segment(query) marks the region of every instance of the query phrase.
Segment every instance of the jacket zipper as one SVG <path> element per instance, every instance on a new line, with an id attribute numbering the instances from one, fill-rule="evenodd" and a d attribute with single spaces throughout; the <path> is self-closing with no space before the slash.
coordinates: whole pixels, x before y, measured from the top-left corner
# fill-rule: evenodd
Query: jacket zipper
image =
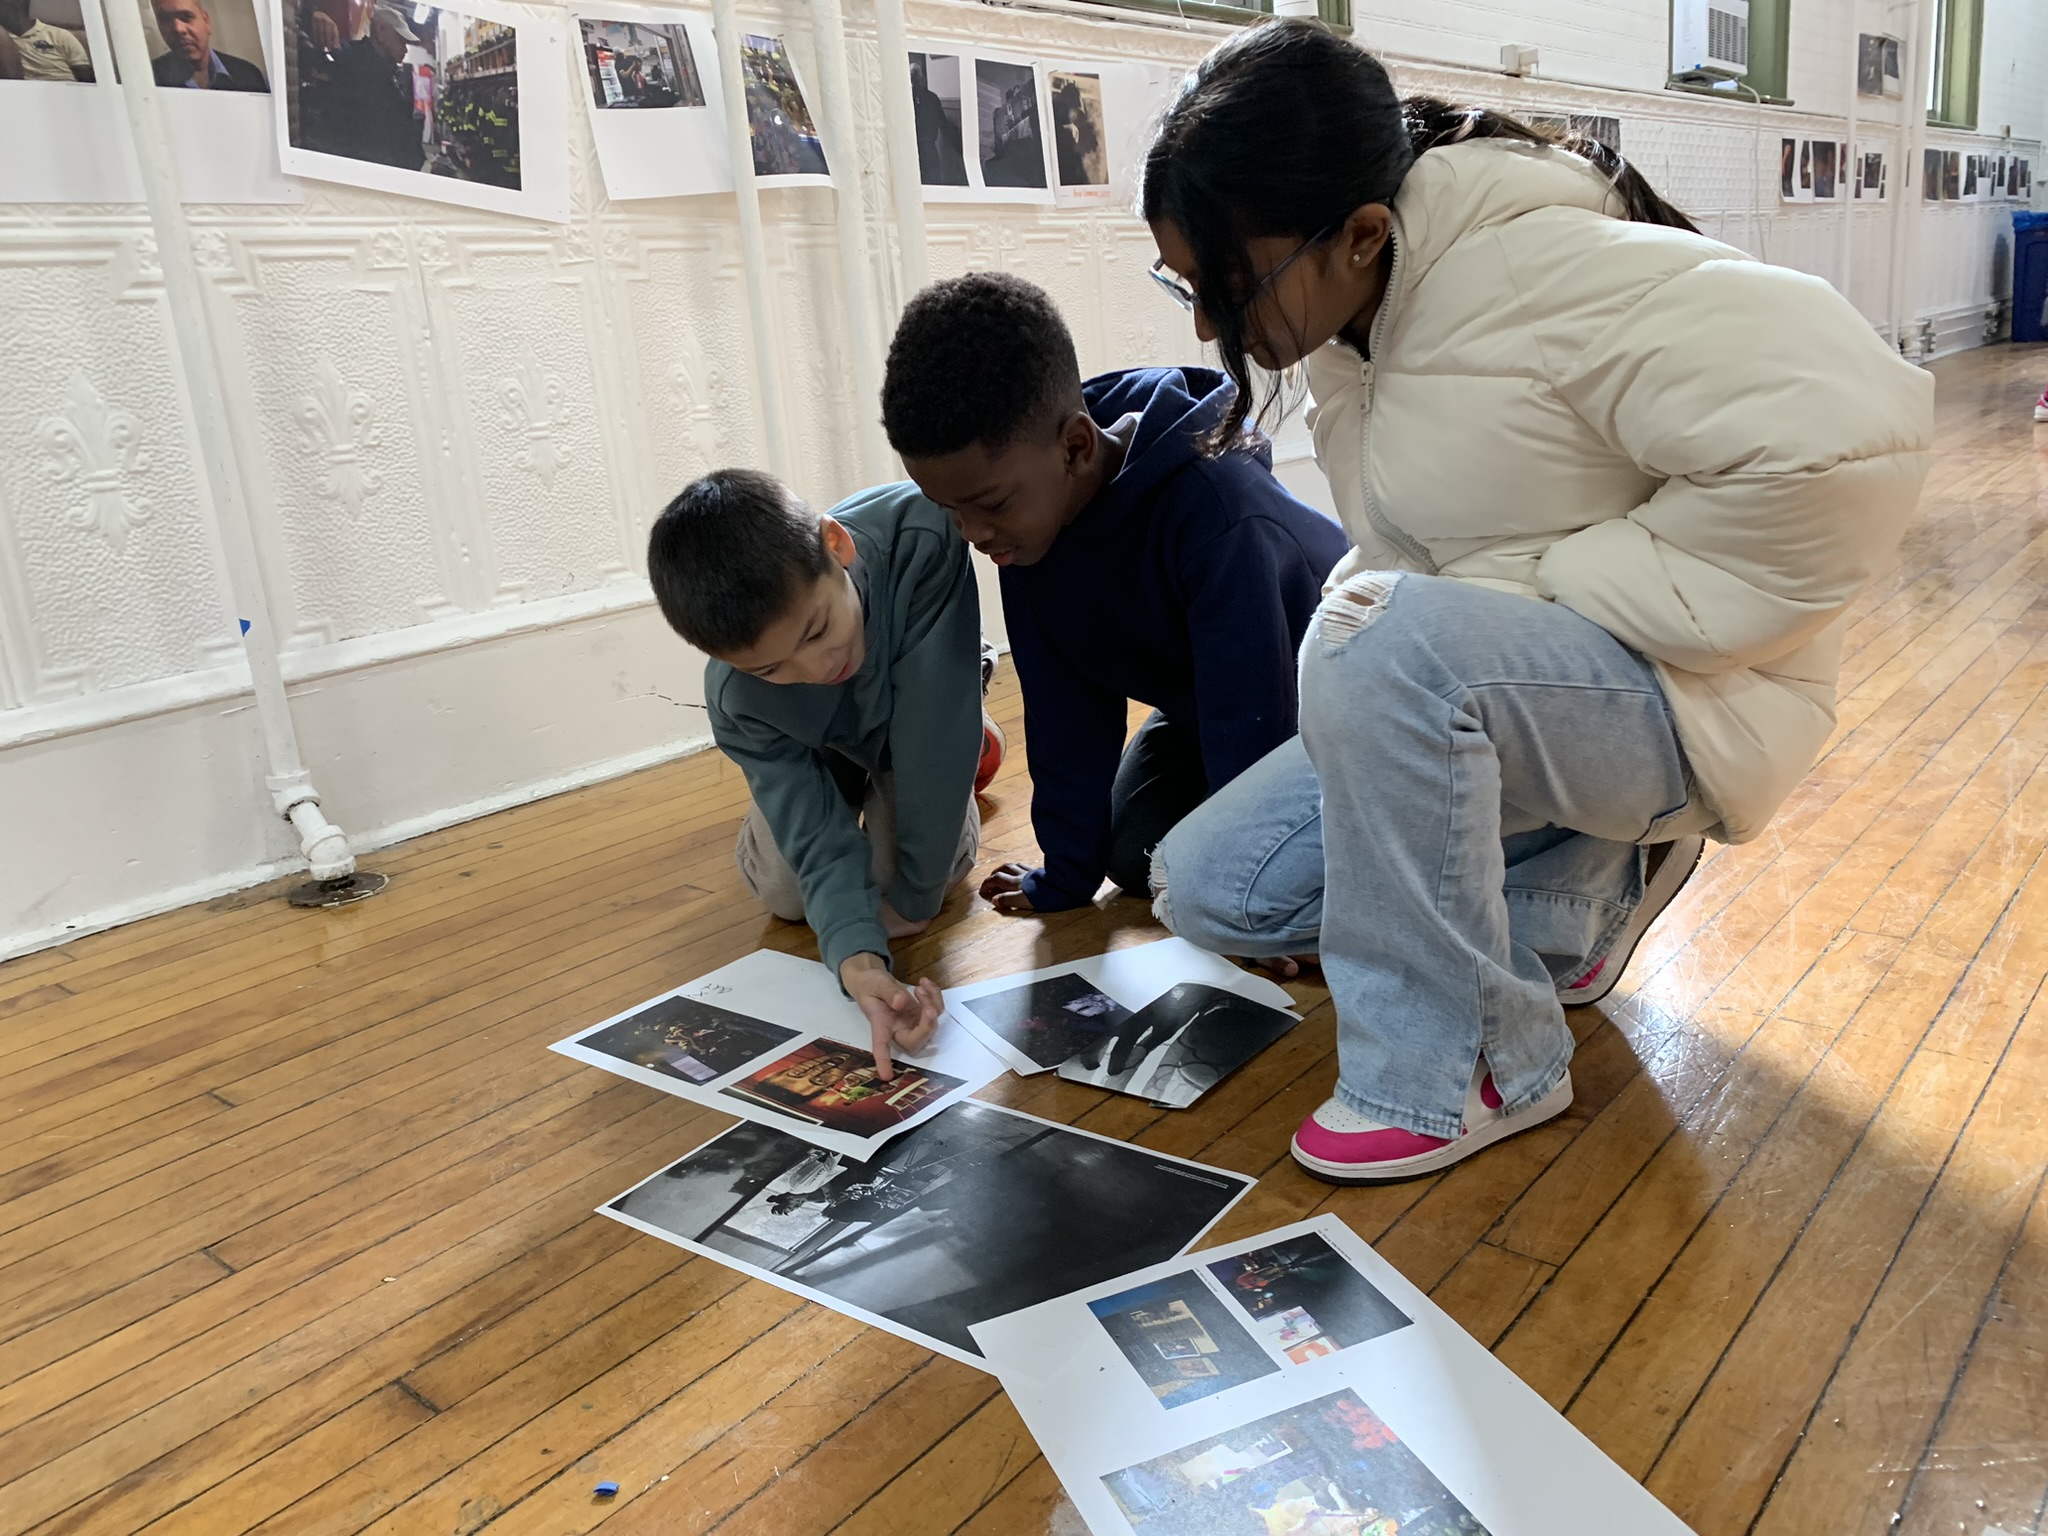
<path id="1" fill-rule="evenodd" d="M 1422 543 L 1390 520 L 1379 506 L 1371 485 L 1370 450 L 1374 416 L 1376 364 L 1373 359 L 1382 354 L 1384 337 L 1394 307 L 1403 256 L 1399 240 L 1390 232 L 1393 253 L 1383 303 L 1375 317 L 1368 340 L 1372 356 L 1361 360 L 1361 381 L 1365 394 L 1365 413 L 1361 430 L 1360 473 L 1362 500 L 1368 523 L 1389 543 L 1414 563 L 1423 574 L 1439 574 L 1440 567 Z"/>

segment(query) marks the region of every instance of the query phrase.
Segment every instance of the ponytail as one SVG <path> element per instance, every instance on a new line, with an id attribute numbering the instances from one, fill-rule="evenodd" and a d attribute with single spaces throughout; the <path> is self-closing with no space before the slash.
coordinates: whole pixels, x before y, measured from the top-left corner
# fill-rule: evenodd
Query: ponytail
<path id="1" fill-rule="evenodd" d="M 1254 406 L 1242 297 L 1256 285 L 1246 241 L 1276 235 L 1306 241 L 1339 228 L 1355 209 L 1375 203 L 1391 205 L 1416 157 L 1434 148 L 1481 137 L 1560 147 L 1585 158 L 1606 177 L 1626 219 L 1692 231 L 1696 227 L 1620 155 L 1587 135 L 1550 133 L 1490 109 L 1459 106 L 1428 96 L 1399 97 L 1381 61 L 1314 21 L 1287 18 L 1255 24 L 1227 39 L 1201 61 L 1163 117 L 1145 158 L 1140 209 L 1146 222 L 1170 221 L 1192 248 L 1224 369 L 1236 385 L 1236 398 L 1206 443 L 1212 453 L 1237 445 Z M 1257 412 L 1263 420 L 1279 399 L 1283 383 L 1276 376 Z"/>

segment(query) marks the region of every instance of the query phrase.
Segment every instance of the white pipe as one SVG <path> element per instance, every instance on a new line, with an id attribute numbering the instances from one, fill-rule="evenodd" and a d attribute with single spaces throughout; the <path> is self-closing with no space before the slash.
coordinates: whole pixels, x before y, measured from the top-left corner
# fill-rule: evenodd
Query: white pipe
<path id="1" fill-rule="evenodd" d="M 735 0 L 713 0 L 714 32 L 723 91 L 739 221 L 749 316 L 753 338 L 753 378 L 762 418 L 767 468 L 787 482 L 790 470 L 782 408 L 773 317 L 767 287 L 767 265 L 758 186 L 753 164 L 740 43 L 742 32 Z"/>
<path id="2" fill-rule="evenodd" d="M 867 218 L 841 0 L 813 0 L 814 32 L 819 57 L 821 97 L 837 200 L 836 221 L 847 329 L 851 336 L 858 452 L 864 482 L 873 483 L 892 478 L 888 448 L 878 423 L 882 372 L 875 331 L 871 273 L 865 246 Z"/>
<path id="3" fill-rule="evenodd" d="M 1856 0 L 1850 0 L 1847 10 L 1849 22 L 1849 90 L 1846 131 L 1848 157 L 1856 169 L 1852 179 L 1846 166 L 1838 167 L 1837 182 L 1844 197 L 1844 213 L 1841 238 L 1841 295 L 1854 305 L 1853 289 L 1855 215 L 1862 186 L 1861 164 L 1858 142 L 1860 126 L 1860 27 Z"/>
<path id="4" fill-rule="evenodd" d="M 929 282 L 929 268 L 921 173 L 908 61 L 908 39 L 902 0 L 876 0 L 881 95 L 898 240 L 901 283 L 898 300 L 905 302 Z"/>
<path id="5" fill-rule="evenodd" d="M 1901 114 L 1902 175 L 1894 180 L 1899 193 L 1893 223 L 1891 288 L 1888 321 L 1895 348 L 1904 353 L 1907 298 L 1917 248 L 1916 233 L 1924 195 L 1923 182 L 1926 135 L 1926 104 L 1931 63 L 1933 14 L 1932 0 L 1913 0 L 1911 30 L 1907 40 L 1909 68 Z"/>
<path id="6" fill-rule="evenodd" d="M 264 589 L 246 492 L 231 437 L 219 363 L 207 319 L 204 291 L 193 254 L 139 10 L 132 0 L 114 0 L 103 8 L 116 59 L 176 341 L 174 361 L 191 400 L 200 453 L 197 478 L 215 510 L 229 590 L 239 618 L 257 712 L 265 737 L 269 772 L 265 780 L 278 814 L 294 824 L 316 880 L 341 879 L 356 867 L 345 836 L 319 810 L 319 798 L 301 758 L 280 667 L 273 622 Z"/>

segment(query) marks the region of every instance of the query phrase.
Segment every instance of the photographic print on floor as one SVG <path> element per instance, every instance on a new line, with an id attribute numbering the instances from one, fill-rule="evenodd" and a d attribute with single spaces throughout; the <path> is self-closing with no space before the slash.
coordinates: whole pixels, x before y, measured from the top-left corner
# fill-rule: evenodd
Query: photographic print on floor
<path id="1" fill-rule="evenodd" d="M 682 26 L 605 20 L 585 17 L 578 21 L 594 107 L 610 110 L 625 109 L 701 108 L 707 103 L 687 32 Z"/>
<path id="2" fill-rule="evenodd" d="M 1162 1406 L 1174 1407 L 1277 1372 L 1279 1368 L 1193 1270 L 1089 1302 L 1088 1308 Z"/>
<path id="3" fill-rule="evenodd" d="M 1053 1068 L 1112 1033 L 1131 1015 L 1130 1011 L 1079 973 L 1069 973 L 1031 982 L 1005 992 L 982 996 L 958 1005 L 1039 1066 Z"/>
<path id="4" fill-rule="evenodd" d="M 1266 1416 L 1108 1475 L 1102 1480 L 1125 1518 L 1140 1536 L 1270 1536 L 1277 1532 L 1321 1536 L 1489 1536 L 1486 1529 L 1353 1390 L 1348 1389 Z"/>
<path id="5" fill-rule="evenodd" d="M 689 998 L 667 997 L 579 1041 L 585 1047 L 656 1072 L 697 1084 L 704 1084 L 798 1038 L 798 1032 Z"/>
<path id="6" fill-rule="evenodd" d="M 1295 1027 L 1299 1020 L 1290 1014 L 1254 1002 L 1237 994 L 1199 983 L 1179 983 L 1060 1064 L 1060 1077 L 1145 1098 L 1167 1107 L 1187 1107 L 1250 1058 Z"/>
<path id="7" fill-rule="evenodd" d="M 955 1104 L 863 1160 L 826 1151 L 779 1130 L 751 1123 L 735 1127 L 604 1206 L 604 1213 L 973 1365 L 981 1361 L 968 1327 L 1185 1252 L 1255 1181 L 973 1101 Z"/>
<path id="8" fill-rule="evenodd" d="M 897 1062 L 894 1078 L 885 1082 L 879 1078 L 874 1056 L 868 1050 L 825 1039 L 814 1039 L 741 1081 L 723 1088 L 722 1093 L 826 1128 L 858 1136 L 871 1136 L 901 1126 L 942 1096 L 965 1086 L 964 1080 L 906 1062 Z"/>
<path id="9" fill-rule="evenodd" d="M 1047 185 L 1035 66 L 976 58 L 975 63 L 980 162 L 983 184 L 992 188 L 1043 188 Z"/>
<path id="10" fill-rule="evenodd" d="M 1064 188 L 1107 187 L 1110 180 L 1107 130 L 1101 76 L 1091 73 L 1052 71 L 1048 77 L 1059 184 Z"/>
<path id="11" fill-rule="evenodd" d="M 287 92 L 287 130 L 290 147 L 432 177 L 452 178 L 516 192 L 522 185 L 517 31 L 513 26 L 454 9 L 370 7 L 362 36 L 352 38 L 331 13 L 334 0 L 285 7 L 286 47 L 296 52 L 297 72 Z"/>
<path id="12" fill-rule="evenodd" d="M 917 140 L 921 183 L 927 186 L 965 186 L 969 185 L 964 148 L 962 62 L 959 55 L 913 52 L 908 53 L 915 135 Z"/>
<path id="13" fill-rule="evenodd" d="M 1413 1321 L 1318 1234 L 1308 1233 L 1268 1247 L 1242 1252 L 1207 1267 L 1222 1289 L 1250 1320 L 1252 1330 L 1297 1365 L 1410 1326 Z"/>
<path id="14" fill-rule="evenodd" d="M 754 169 L 757 176 L 827 176 L 828 168 L 820 137 L 782 38 L 746 34 L 742 37 L 741 56 Z"/>

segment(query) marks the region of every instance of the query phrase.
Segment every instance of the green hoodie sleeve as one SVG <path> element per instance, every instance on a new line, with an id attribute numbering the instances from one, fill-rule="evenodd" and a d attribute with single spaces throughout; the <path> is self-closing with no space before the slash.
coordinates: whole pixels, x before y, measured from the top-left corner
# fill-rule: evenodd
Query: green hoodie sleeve
<path id="1" fill-rule="evenodd" d="M 886 897 L 900 916 L 918 922 L 935 916 L 944 898 L 970 803 L 981 744 L 980 619 L 977 588 L 966 543 L 949 528 L 908 532 L 899 553 L 904 565 L 899 595 L 907 620 L 892 672 L 893 699 L 890 738 L 897 819 L 897 871 Z"/>
<path id="2" fill-rule="evenodd" d="M 714 705 L 711 717 L 719 746 L 742 770 L 753 798 L 800 882 L 807 920 L 817 936 L 823 962 L 837 975 L 842 962 L 854 955 L 868 951 L 889 959 L 889 948 L 870 871 L 871 850 L 855 809 L 847 803 L 820 753 L 766 723 L 725 713 Z"/>

